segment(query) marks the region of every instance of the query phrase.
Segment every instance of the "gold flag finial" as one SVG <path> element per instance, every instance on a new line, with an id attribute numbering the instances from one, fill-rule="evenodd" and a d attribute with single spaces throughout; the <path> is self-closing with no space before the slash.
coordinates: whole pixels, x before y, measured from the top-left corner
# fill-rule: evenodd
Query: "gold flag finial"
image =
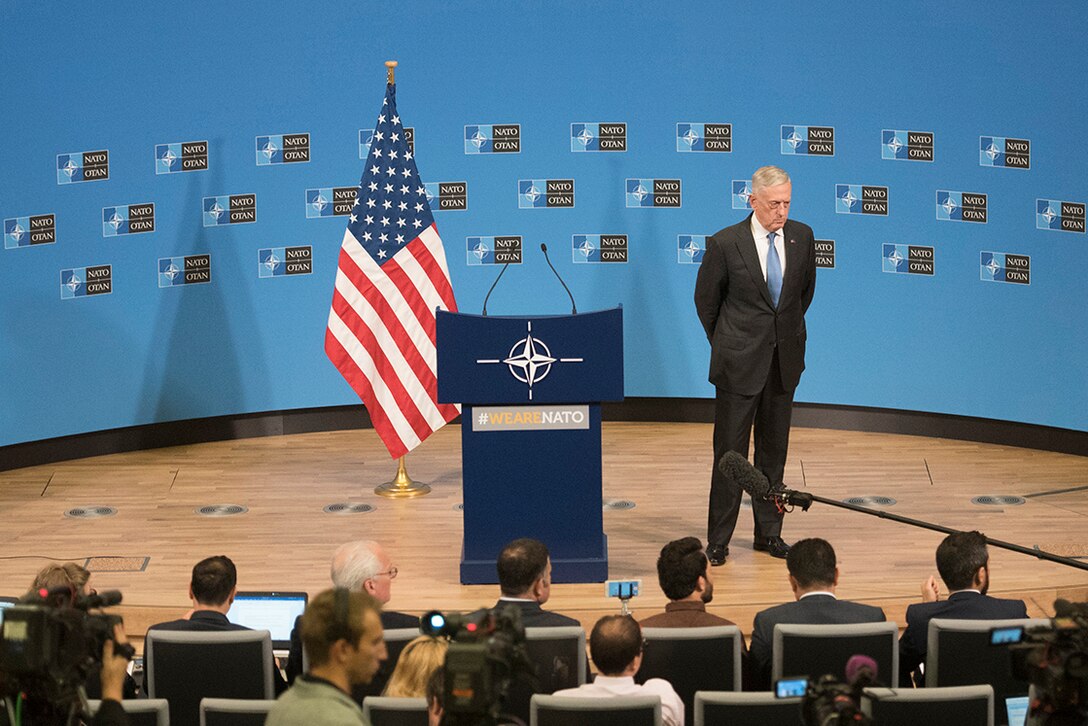
<path id="1" fill-rule="evenodd" d="M 394 79 L 395 69 L 399 63 L 396 61 L 390 60 L 385 62 L 385 65 L 387 69 L 387 83 L 394 84 L 395 80 Z"/>

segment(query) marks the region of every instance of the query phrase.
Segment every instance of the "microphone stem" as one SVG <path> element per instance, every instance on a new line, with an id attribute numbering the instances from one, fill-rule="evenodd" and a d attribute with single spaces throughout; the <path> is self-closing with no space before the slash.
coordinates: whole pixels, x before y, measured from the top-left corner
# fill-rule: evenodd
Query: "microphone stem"
<path id="1" fill-rule="evenodd" d="M 482 316 L 487 316 L 487 303 L 491 294 L 497 285 L 499 281 L 511 263 L 507 261 L 504 265 L 502 269 L 486 295 L 482 307 Z"/>
<path id="2" fill-rule="evenodd" d="M 841 501 L 803 492 L 796 492 L 820 503 L 865 514 L 947 534 L 956 534 L 962 531 L 947 527 L 882 511 L 875 510 Z M 987 544 L 1012 551 L 1083 570 L 1088 570 L 1088 564 L 1041 550 L 1022 546 L 1000 540 L 985 537 Z"/>
<path id="3" fill-rule="evenodd" d="M 567 293 L 572 303 L 572 315 L 578 314 L 577 313 L 575 302 L 571 292 L 551 262 L 547 250 L 546 245 L 541 244 L 541 248 L 547 263 Z"/>

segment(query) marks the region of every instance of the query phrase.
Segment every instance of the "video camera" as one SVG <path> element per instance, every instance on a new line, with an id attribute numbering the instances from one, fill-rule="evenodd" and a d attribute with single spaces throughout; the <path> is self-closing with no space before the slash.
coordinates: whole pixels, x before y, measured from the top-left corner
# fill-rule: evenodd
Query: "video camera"
<path id="1" fill-rule="evenodd" d="M 991 642 L 996 644 L 1009 643 L 1013 675 L 1032 684 L 1035 694 L 1031 707 L 1029 723 L 1051 725 L 1088 723 L 1088 603 L 1073 603 L 1060 599 L 1054 602 L 1055 616 L 1049 625 L 1032 628 L 1001 628 L 991 631 Z"/>
<path id="2" fill-rule="evenodd" d="M 444 718 L 442 723 L 454 726 L 473 726 L 499 723 L 510 685 L 515 678 L 535 679 L 534 669 L 525 645 L 526 635 L 517 606 L 507 605 L 503 609 L 470 614 L 429 612 L 421 618 L 421 630 L 428 635 L 449 637 L 451 642 L 445 659 Z"/>
<path id="3" fill-rule="evenodd" d="M 25 694 L 28 708 L 36 711 L 40 719 L 33 719 L 35 723 L 55 722 L 60 715 L 68 716 L 84 707 L 86 698 L 83 687 L 89 674 L 101 664 L 104 642 L 113 638 L 114 627 L 122 619 L 114 615 L 91 613 L 90 610 L 119 604 L 122 599 L 121 592 L 112 591 L 84 596 L 73 596 L 70 587 L 59 587 L 49 590 L 33 591 L 12 607 L 5 609 L 0 642 L 0 698 Z M 130 658 L 135 654 L 131 644 L 115 644 L 115 653 Z"/>

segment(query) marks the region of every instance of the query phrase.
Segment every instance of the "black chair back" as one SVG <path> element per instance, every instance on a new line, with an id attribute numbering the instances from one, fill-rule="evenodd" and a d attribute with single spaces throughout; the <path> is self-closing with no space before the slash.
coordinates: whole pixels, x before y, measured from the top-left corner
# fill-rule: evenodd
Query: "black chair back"
<path id="1" fill-rule="evenodd" d="M 364 715 L 372 726 L 427 726 L 428 722 L 427 705 L 425 698 L 405 698 L 372 696 L 365 699 L 363 703 Z"/>
<path id="2" fill-rule="evenodd" d="M 272 679 L 272 651 L 269 631 L 242 630 L 209 632 L 174 631 L 150 629 L 145 637 L 145 665 L 148 696 L 152 698 L 165 698 L 169 702 L 170 722 L 172 726 L 198 726 L 200 719 L 200 702 L 204 697 L 217 698 L 270 700 L 274 698 Z"/>
<path id="3" fill-rule="evenodd" d="M 585 633 L 579 625 L 558 627 L 536 627 L 526 628 L 527 652 L 536 669 L 537 679 L 537 689 L 523 680 L 515 680 L 511 685 L 503 711 L 527 722 L 530 715 L 530 700 L 534 693 L 549 694 L 561 689 L 576 687 L 586 682 L 586 660 Z"/>
<path id="4" fill-rule="evenodd" d="M 797 676 L 807 676 L 814 680 L 829 673 L 840 679 L 845 678 L 845 664 L 854 655 L 866 655 L 873 659 L 878 667 L 877 682 L 885 684 L 898 684 L 898 628 L 894 622 L 837 625 L 775 625 L 772 649 L 772 680 Z"/>
<path id="5" fill-rule="evenodd" d="M 696 693 L 694 726 L 716 726 L 722 724 L 733 726 L 756 726 L 801 724 L 801 698 L 790 698 L 778 699 L 773 692 L 704 692 Z"/>
<path id="6" fill-rule="evenodd" d="M 531 706 L 530 726 L 662 726 L 661 700 L 656 696 L 568 697 L 537 694 L 532 697 Z"/>
<path id="7" fill-rule="evenodd" d="M 269 711 L 276 704 L 273 700 L 203 698 L 200 705 L 200 726 L 263 726 Z"/>
<path id="8" fill-rule="evenodd" d="M 697 691 L 741 691 L 741 632 L 737 626 L 714 626 L 685 628 L 643 628 L 642 632 L 646 645 L 640 670 L 636 675 L 636 682 L 643 683 L 652 678 L 668 680 L 685 704 L 685 724 L 694 724 L 694 696 Z"/>
<path id="9" fill-rule="evenodd" d="M 1028 695 L 1029 681 L 1014 678 L 1011 667 L 1011 657 L 1008 646 L 990 646 L 990 631 L 995 628 L 1022 626 L 1027 628 L 1050 624 L 1047 619 L 979 620 L 935 619 L 930 620 L 927 636 L 927 653 L 925 675 L 927 687 L 990 684 L 994 691 L 993 706 L 995 723 L 1002 724 L 1007 723 L 1006 698 Z M 951 654 L 951 657 L 941 657 L 942 653 Z"/>
<path id="10" fill-rule="evenodd" d="M 400 628 L 384 630 L 384 636 L 387 652 L 387 658 L 380 666 L 378 671 L 369 683 L 359 685 L 353 688 L 352 695 L 357 702 L 362 703 L 367 697 L 381 696 L 394 670 L 401 653 L 409 642 L 422 634 L 417 628 Z"/>
<path id="11" fill-rule="evenodd" d="M 126 714 L 128 726 L 168 726 L 169 722 L 168 709 L 168 702 L 164 699 L 141 699 L 137 700 L 122 700 L 121 705 Z M 87 701 L 92 715 L 97 713 L 101 705 L 101 701 L 96 699 Z"/>
<path id="12" fill-rule="evenodd" d="M 915 726 L 919 724 L 972 724 L 980 726 L 993 726 L 993 689 L 986 685 L 940 688 L 902 689 L 865 688 L 861 703 L 862 711 L 882 726 Z"/>

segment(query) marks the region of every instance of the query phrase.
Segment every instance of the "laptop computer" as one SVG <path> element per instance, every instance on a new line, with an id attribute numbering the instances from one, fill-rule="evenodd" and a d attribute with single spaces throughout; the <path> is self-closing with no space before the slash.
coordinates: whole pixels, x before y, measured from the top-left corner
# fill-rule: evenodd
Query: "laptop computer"
<path id="1" fill-rule="evenodd" d="M 1019 696 L 1015 697 L 1006 697 L 1005 702 L 1009 726 L 1025 726 L 1029 708 L 1030 700 L 1029 696 Z"/>
<path id="2" fill-rule="evenodd" d="M 304 592 L 266 591 L 239 591 L 236 595 L 228 615 L 231 622 L 253 629 L 270 631 L 274 653 L 279 657 L 286 657 L 290 647 L 290 635 L 296 619 L 304 611 L 308 601 L 308 594 Z"/>

